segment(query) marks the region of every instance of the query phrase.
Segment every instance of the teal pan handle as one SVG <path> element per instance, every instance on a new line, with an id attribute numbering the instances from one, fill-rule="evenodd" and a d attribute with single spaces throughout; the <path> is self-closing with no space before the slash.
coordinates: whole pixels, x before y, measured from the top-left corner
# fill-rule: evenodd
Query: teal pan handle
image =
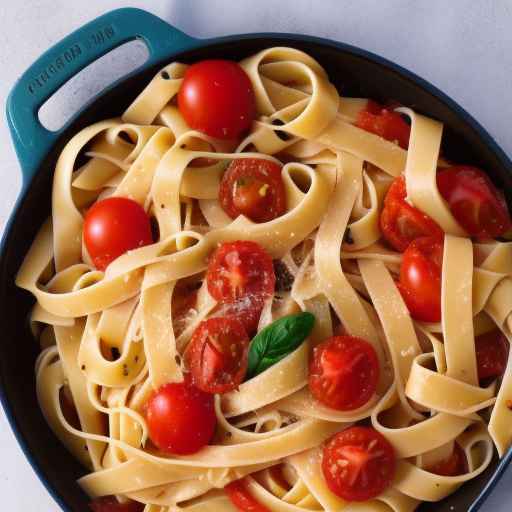
<path id="1" fill-rule="evenodd" d="M 38 117 L 39 108 L 63 85 L 80 71 L 99 58 L 117 47 L 134 39 L 142 39 L 148 47 L 149 56 L 147 60 L 137 71 L 151 66 L 175 53 L 187 50 L 199 45 L 199 41 L 183 33 L 159 18 L 141 9 L 123 8 L 106 13 L 78 29 L 55 45 L 38 58 L 15 84 L 7 100 L 7 117 L 15 149 L 21 165 L 24 187 L 29 183 L 45 157 L 71 120 L 58 131 L 50 131 L 41 124 Z"/>

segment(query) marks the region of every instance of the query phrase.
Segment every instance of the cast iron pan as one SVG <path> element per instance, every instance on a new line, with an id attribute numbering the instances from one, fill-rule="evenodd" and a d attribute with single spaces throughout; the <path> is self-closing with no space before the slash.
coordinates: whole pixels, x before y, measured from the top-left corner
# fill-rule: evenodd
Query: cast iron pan
<path id="1" fill-rule="evenodd" d="M 0 319 L 0 332 L 4 333 L 0 349 L 0 398 L 12 428 L 31 465 L 52 496 L 65 511 L 86 511 L 87 499 L 75 482 L 85 471 L 60 444 L 47 426 L 36 401 L 34 369 L 38 348 L 28 330 L 27 315 L 34 300 L 29 294 L 15 287 L 14 277 L 39 227 L 50 212 L 51 185 L 54 165 L 62 148 L 72 135 L 85 126 L 102 119 L 119 115 L 163 65 L 173 60 L 189 62 L 207 58 L 239 59 L 271 46 L 291 46 L 307 52 L 319 61 L 342 94 L 383 100 L 392 99 L 443 122 L 445 126 L 443 149 L 447 157 L 461 163 L 475 164 L 487 170 L 497 185 L 506 191 L 512 190 L 512 163 L 484 129 L 465 111 L 433 86 L 406 70 L 371 53 L 334 41 L 291 34 L 268 33 L 232 36 L 206 40 L 194 39 L 145 11 L 127 8 L 110 12 L 83 26 L 46 52 L 27 70 L 15 85 L 7 101 L 7 117 L 23 176 L 22 190 L 5 230 L 0 251 L 0 302 L 3 313 Z M 143 67 L 111 86 L 74 117 L 65 127 L 55 132 L 48 131 L 39 122 L 37 113 L 41 105 L 68 80 L 86 66 L 116 47 L 138 37 L 148 45 L 150 57 Z M 512 457 L 511 450 L 502 461 L 495 460 L 487 470 L 441 503 L 421 504 L 420 512 L 476 511 L 501 477 Z"/>

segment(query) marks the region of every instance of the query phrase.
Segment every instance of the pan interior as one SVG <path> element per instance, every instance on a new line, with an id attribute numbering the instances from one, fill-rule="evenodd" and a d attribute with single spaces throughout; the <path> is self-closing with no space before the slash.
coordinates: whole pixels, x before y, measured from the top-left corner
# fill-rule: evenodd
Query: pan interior
<path id="1" fill-rule="evenodd" d="M 4 250 L 0 263 L 1 332 L 4 332 L 0 362 L 0 375 L 3 391 L 11 418 L 29 458 L 56 497 L 72 510 L 85 510 L 86 498 L 74 481 L 85 471 L 60 444 L 48 428 L 38 406 L 35 392 L 34 363 L 39 350 L 29 331 L 27 316 L 33 301 L 29 294 L 15 287 L 14 277 L 39 227 L 50 212 L 51 184 L 54 166 L 60 152 L 69 138 L 83 127 L 105 118 L 118 116 L 131 102 L 162 65 L 173 60 L 191 62 L 206 58 L 228 58 L 237 60 L 270 46 L 292 46 L 307 52 L 319 61 L 342 95 L 369 97 L 378 100 L 394 100 L 444 122 L 443 152 L 448 159 L 461 163 L 477 165 L 485 169 L 500 188 L 506 191 L 512 189 L 512 169 L 499 152 L 492 148 L 485 136 L 463 119 L 463 115 L 415 80 L 359 52 L 354 52 L 340 45 L 312 39 L 299 39 L 291 36 L 226 38 L 215 43 L 168 59 L 159 65 L 132 76 L 110 89 L 91 104 L 73 121 L 49 154 L 20 201 L 5 238 Z M 422 504 L 418 510 L 422 512 L 448 512 L 454 510 L 468 510 L 496 469 L 496 459 L 487 470 L 441 503 Z"/>

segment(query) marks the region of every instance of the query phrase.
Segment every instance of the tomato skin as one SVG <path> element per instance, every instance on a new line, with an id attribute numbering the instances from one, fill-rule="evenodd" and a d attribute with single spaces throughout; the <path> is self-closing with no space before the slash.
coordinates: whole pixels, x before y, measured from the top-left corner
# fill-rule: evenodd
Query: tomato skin
<path id="1" fill-rule="evenodd" d="M 443 249 L 443 241 L 433 237 L 425 237 L 414 240 L 403 254 L 398 287 L 412 317 L 417 320 L 427 322 L 439 322 L 441 318 L 441 280 Z"/>
<path id="2" fill-rule="evenodd" d="M 370 343 L 360 338 L 349 336 L 334 336 L 317 345 L 314 349 L 309 372 L 309 387 L 314 398 L 331 408 L 343 411 L 353 410 L 363 406 L 375 393 L 380 372 L 378 359 L 375 350 Z"/>
<path id="3" fill-rule="evenodd" d="M 146 506 L 143 504 L 138 502 L 132 501 L 122 504 L 113 496 L 104 497 L 98 498 L 89 503 L 89 508 L 94 512 L 142 512 Z"/>
<path id="4" fill-rule="evenodd" d="M 234 481 L 227 485 L 224 489 L 229 498 L 235 507 L 242 512 L 270 512 L 267 507 L 260 504 L 250 493 L 243 479 Z"/>
<path id="5" fill-rule="evenodd" d="M 218 301 L 233 302 L 242 298 L 263 295 L 268 296 L 273 292 L 275 285 L 275 276 L 271 256 L 257 243 L 250 241 L 237 241 L 222 243 L 212 256 L 208 268 L 206 276 L 209 293 Z"/>
<path id="6" fill-rule="evenodd" d="M 150 398 L 147 403 L 146 417 L 151 441 L 163 452 L 181 455 L 185 455 L 195 453 L 208 444 L 214 434 L 216 425 L 216 419 L 213 396 L 198 389 L 186 379 L 183 383 L 169 383 L 159 388 Z"/>
<path id="7" fill-rule="evenodd" d="M 452 213 L 461 226 L 472 236 L 480 238 L 495 238 L 501 236 L 512 227 L 512 223 L 506 202 L 502 192 L 496 188 L 488 176 L 478 168 L 467 166 L 454 166 L 438 171 L 436 178 L 439 191 L 448 204 Z"/>
<path id="8" fill-rule="evenodd" d="M 465 453 L 459 445 L 455 443 L 453 452 L 450 456 L 443 460 L 426 469 L 428 472 L 443 476 L 458 476 L 467 473 L 468 467 L 467 459 Z"/>
<path id="9" fill-rule="evenodd" d="M 263 159 L 250 158 L 233 160 L 222 177 L 219 193 L 219 201 L 224 211 L 233 219 L 243 214 L 254 222 L 268 222 L 286 213 L 286 199 L 285 190 L 281 174 L 282 167 L 275 162 Z"/>
<path id="10" fill-rule="evenodd" d="M 214 317 L 200 323 L 194 332 L 185 355 L 185 361 L 190 370 L 194 385 L 199 389 L 207 393 L 224 393 L 236 389 L 243 380 L 246 373 L 248 360 L 249 338 L 242 323 L 234 318 L 226 317 Z"/>
<path id="11" fill-rule="evenodd" d="M 492 379 L 501 377 L 504 373 L 507 365 L 510 346 L 504 334 L 499 330 L 495 330 L 478 336 L 475 341 L 478 375 L 480 381 L 487 379 Z"/>
<path id="12" fill-rule="evenodd" d="M 255 96 L 251 82 L 247 74 L 236 62 L 225 60 L 204 60 L 190 66 L 186 72 L 178 94 L 178 106 L 181 113 L 190 127 L 213 137 L 221 139 L 236 139 L 249 129 L 256 114 Z"/>
<path id="13" fill-rule="evenodd" d="M 128 251 L 153 243 L 150 219 L 141 206 L 136 202 L 130 199 L 121 197 L 110 197 L 97 202 L 87 211 L 84 222 L 83 235 L 87 250 L 96 268 L 103 271 L 114 260 Z"/>
<path id="14" fill-rule="evenodd" d="M 327 441 L 323 449 L 322 470 L 329 489 L 338 496 L 348 501 L 364 501 L 374 498 L 382 493 L 392 482 L 396 468 L 396 458 L 393 447 L 380 433 L 370 427 L 355 426 L 340 432 Z"/>
<path id="15" fill-rule="evenodd" d="M 273 293 L 275 286 L 275 275 L 271 256 L 259 244 L 249 241 L 236 241 L 221 244 L 211 257 L 207 271 L 206 278 L 209 293 L 220 303 L 219 313 L 225 316 L 232 316 L 243 322 L 249 335 L 256 328 L 264 303 Z"/>
<path id="16" fill-rule="evenodd" d="M 254 296 L 249 296 L 233 302 L 225 302 L 221 304 L 217 312 L 218 315 L 224 317 L 234 318 L 241 322 L 245 329 L 248 335 L 252 336 L 256 333 L 261 315 L 264 305 L 266 296 L 256 295 Z"/>
<path id="17" fill-rule="evenodd" d="M 395 249 L 400 252 L 404 252 L 410 243 L 417 238 L 427 236 L 434 236 L 440 238 L 444 238 L 444 232 L 435 221 L 415 207 L 409 204 L 406 200 L 406 185 L 404 176 L 400 176 L 393 181 L 388 191 L 384 200 L 384 207 L 381 214 L 380 221 L 381 232 L 388 243 Z"/>
<path id="18" fill-rule="evenodd" d="M 365 110 L 360 112 L 356 121 L 355 125 L 364 130 L 375 134 L 389 141 L 398 143 L 398 145 L 404 149 L 408 148 L 410 133 L 410 127 L 400 114 L 380 105 L 375 102 L 370 100 Z"/>

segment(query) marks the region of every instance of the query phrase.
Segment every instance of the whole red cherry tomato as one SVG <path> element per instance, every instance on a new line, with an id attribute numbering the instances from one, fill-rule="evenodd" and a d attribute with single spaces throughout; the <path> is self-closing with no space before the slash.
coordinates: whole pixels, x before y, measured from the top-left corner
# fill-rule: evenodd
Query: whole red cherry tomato
<path id="1" fill-rule="evenodd" d="M 379 364 L 375 350 L 370 343 L 362 339 L 351 336 L 334 336 L 326 340 L 314 348 L 312 360 L 310 364 L 309 385 L 312 394 L 317 400 L 331 408 L 345 411 L 357 409 L 367 403 L 374 394 L 376 389 L 379 376 Z"/>
<path id="2" fill-rule="evenodd" d="M 113 197 L 97 201 L 87 212 L 85 218 L 83 232 L 84 239 L 87 250 L 96 268 L 103 271 L 114 260 L 128 251 L 153 243 L 150 219 L 142 207 L 136 202 L 130 199 L 122 197 Z"/>
<path id="3" fill-rule="evenodd" d="M 394 180 L 387 193 L 384 202 L 384 207 L 380 219 L 380 225 L 382 233 L 387 242 L 396 250 L 402 252 L 406 249 L 411 242 L 417 238 L 427 236 L 434 236 L 439 238 L 443 238 L 444 232 L 434 220 L 410 204 L 406 200 L 406 188 L 405 179 L 402 175 Z"/>
<path id="4" fill-rule="evenodd" d="M 251 82 L 247 74 L 236 62 L 225 60 L 204 60 L 190 66 L 186 72 L 178 94 L 178 108 L 189 126 L 210 136 L 222 139 L 232 139 L 240 137 L 243 133 L 249 129 L 256 113 L 255 98 Z"/>
<path id="5" fill-rule="evenodd" d="M 286 201 L 285 190 L 281 174 L 281 166 L 274 162 L 268 160 L 251 158 L 233 160 L 223 175 L 220 186 L 219 197 L 220 204 L 224 210 L 231 218 L 235 218 L 239 215 L 244 215 L 255 222 L 266 222 L 274 219 L 286 213 Z"/>
<path id="6" fill-rule="evenodd" d="M 451 211 L 458 222 L 470 235 L 481 238 L 495 238 L 501 236 L 512 227 L 511 219 L 503 193 L 496 188 L 488 176 L 478 168 L 467 166 L 454 166 L 442 170 L 437 173 L 437 185 L 441 194 L 448 203 Z"/>
<path id="7" fill-rule="evenodd" d="M 198 451 L 209 443 L 215 431 L 216 421 L 213 395 L 201 391 L 187 381 L 180 383 L 169 383 L 158 389 L 150 398 L 147 403 L 146 417 L 151 441 L 163 452 L 181 455 L 191 454 Z"/>
<path id="8" fill-rule="evenodd" d="M 439 322 L 441 318 L 441 279 L 443 252 L 443 241 L 437 238 L 429 237 L 415 239 L 403 254 L 398 287 L 412 317 L 417 320 L 427 322 Z"/>
<path id="9" fill-rule="evenodd" d="M 396 459 L 393 447 L 381 434 L 372 428 L 368 427 L 355 426 L 347 429 L 337 434 L 326 442 L 323 452 L 322 469 L 327 485 L 332 492 L 343 499 L 349 501 L 365 501 L 377 497 L 390 485 L 394 477 L 396 465 Z"/>
<path id="10" fill-rule="evenodd" d="M 191 373 L 194 385 L 203 391 L 209 393 L 224 393 L 236 389 L 243 380 L 247 370 L 248 350 L 250 341 L 243 325 L 238 319 L 227 317 L 214 317 L 200 323 L 193 335 L 185 354 L 185 361 Z"/>

